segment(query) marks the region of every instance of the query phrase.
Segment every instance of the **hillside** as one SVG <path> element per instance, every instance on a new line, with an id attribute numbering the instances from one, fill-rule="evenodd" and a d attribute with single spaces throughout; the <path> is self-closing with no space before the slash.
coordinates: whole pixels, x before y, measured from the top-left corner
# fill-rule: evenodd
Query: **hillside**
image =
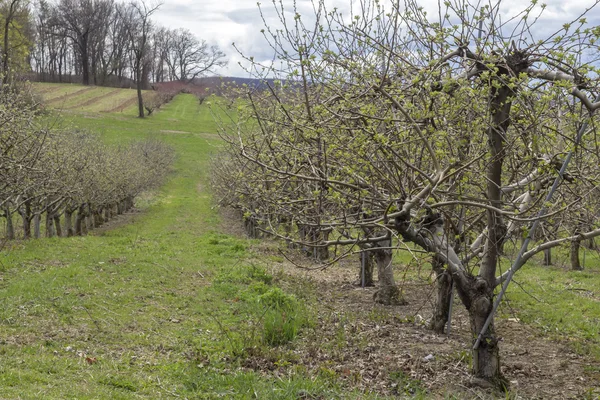
<path id="1" fill-rule="evenodd" d="M 137 91 L 134 89 L 123 89 L 107 87 L 93 86 L 85 86 L 78 84 L 34 83 L 35 92 L 39 93 L 47 107 L 55 109 L 66 110 L 80 112 L 88 112 L 111 113 L 116 112 L 126 114 L 135 114 L 137 109 Z M 143 91 L 144 98 L 148 100 L 156 95 L 152 90 Z"/>

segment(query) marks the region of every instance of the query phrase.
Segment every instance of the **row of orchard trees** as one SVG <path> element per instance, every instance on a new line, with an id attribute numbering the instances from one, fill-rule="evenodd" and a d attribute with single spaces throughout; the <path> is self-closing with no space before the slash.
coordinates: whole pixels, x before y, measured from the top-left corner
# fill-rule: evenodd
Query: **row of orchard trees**
<path id="1" fill-rule="evenodd" d="M 393 248 L 429 253 L 437 277 L 438 297 L 431 327 L 443 332 L 451 281 L 471 319 L 473 376 L 497 385 L 505 384 L 500 372 L 498 342 L 493 323 L 497 289 L 536 254 L 562 244 L 600 236 L 596 222 L 600 168 L 600 144 L 596 139 L 595 109 L 599 108 L 596 62 L 600 29 L 587 27 L 584 15 L 540 39 L 534 24 L 544 7 L 533 2 L 514 18 L 507 18 L 499 3 L 445 2 L 430 14 L 414 0 L 386 2 L 362 0 L 357 15 L 344 16 L 316 1 L 314 15 L 307 18 L 296 13 L 291 21 L 282 10 L 279 16 L 286 23 L 283 29 L 266 29 L 282 69 L 256 65 L 256 71 L 266 70 L 282 79 L 264 91 L 247 92 L 231 123 L 223 122 L 222 133 L 229 146 L 215 163 L 214 184 L 222 204 L 240 209 L 250 230 L 270 233 L 302 246 L 318 258 L 336 259 L 360 251 L 377 262 L 379 279 L 378 301 L 389 303 L 400 301 L 392 270 Z M 562 166 L 570 161 L 567 172 Z"/>
<path id="2" fill-rule="evenodd" d="M 44 120 L 38 113 L 37 108 L 24 89 L 16 91 L 5 87 L 0 93 L 0 211 L 5 224 L 5 235 L 7 239 L 39 237 L 43 225 L 47 237 L 81 235 L 133 206 L 134 198 L 142 192 L 160 185 L 169 170 L 173 155 L 171 149 L 159 142 L 148 140 L 119 147 L 106 145 L 94 134 L 73 130 L 51 129 L 39 122 Z"/>

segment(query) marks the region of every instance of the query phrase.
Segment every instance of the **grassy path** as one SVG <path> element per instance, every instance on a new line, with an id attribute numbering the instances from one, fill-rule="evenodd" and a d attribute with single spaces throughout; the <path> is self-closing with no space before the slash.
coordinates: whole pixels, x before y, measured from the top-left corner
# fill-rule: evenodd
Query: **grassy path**
<path id="1" fill-rule="evenodd" d="M 165 187 L 142 205 L 144 212 L 133 215 L 133 222 L 95 236 L 40 240 L 16 244 L 0 253 L 0 398 L 219 398 L 297 398 L 298 393 L 335 393 L 335 383 L 306 378 L 301 374 L 283 379 L 270 378 L 239 369 L 234 357 L 236 351 L 251 334 L 242 330 L 252 314 L 253 300 L 270 285 L 271 277 L 251 265 L 253 256 L 246 241 L 221 234 L 218 230 L 219 217 L 212 207 L 208 186 L 208 159 L 218 146 L 214 123 L 206 106 L 200 108 L 193 95 L 181 95 L 152 118 L 144 120 L 108 114 L 83 117 L 70 114 L 71 123 L 76 126 L 102 132 L 107 141 L 117 142 L 147 136 L 159 136 L 175 148 L 178 155 L 173 176 Z"/>

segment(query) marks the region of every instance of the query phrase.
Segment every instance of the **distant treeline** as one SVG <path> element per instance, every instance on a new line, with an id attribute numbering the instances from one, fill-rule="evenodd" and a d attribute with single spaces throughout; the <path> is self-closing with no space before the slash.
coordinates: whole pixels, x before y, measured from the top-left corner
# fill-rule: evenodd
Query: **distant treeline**
<path id="1" fill-rule="evenodd" d="M 53 2 L 42 0 L 34 2 L 23 0 L 0 1 L 0 26 L 4 28 L 0 34 L 1 59 L 0 72 L 5 80 L 18 76 L 25 76 L 31 80 L 55 82 L 74 82 L 106 86 L 126 87 L 135 86 L 139 80 L 143 88 L 150 88 L 151 83 L 174 81 L 189 82 L 209 72 L 213 72 L 226 63 L 224 53 L 216 46 L 196 37 L 187 29 L 168 29 L 151 22 L 151 16 L 158 8 L 140 0 L 125 3 L 112 0 L 60 0 Z"/>

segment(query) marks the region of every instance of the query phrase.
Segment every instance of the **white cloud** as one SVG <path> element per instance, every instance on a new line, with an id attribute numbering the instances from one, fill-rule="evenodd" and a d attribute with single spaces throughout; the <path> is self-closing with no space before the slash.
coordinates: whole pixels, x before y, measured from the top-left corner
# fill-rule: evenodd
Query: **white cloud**
<path id="1" fill-rule="evenodd" d="M 166 0 L 154 16 L 155 23 L 170 28 L 182 27 L 190 30 L 199 38 L 218 45 L 228 56 L 229 65 L 218 72 L 222 75 L 231 76 L 248 76 L 238 64 L 244 60 L 232 46 L 233 42 L 245 55 L 252 56 L 257 60 L 270 60 L 273 53 L 261 33 L 264 25 L 255 0 Z M 548 0 L 546 9 L 536 29 L 544 33 L 556 31 L 565 23 L 579 16 L 585 9 L 593 4 L 594 0 Z M 324 0 L 329 10 L 336 6 L 346 17 L 350 16 L 351 6 L 354 13 L 360 12 L 359 0 Z M 518 0 L 506 0 L 501 3 L 501 16 L 511 15 L 523 9 L 528 3 Z M 278 26 L 279 22 L 271 0 L 263 0 L 261 6 L 267 23 L 272 26 Z M 306 21 L 310 21 L 313 10 L 312 0 L 296 0 L 297 8 Z M 431 16 L 437 15 L 437 0 L 425 0 L 418 3 L 429 10 Z M 600 24 L 600 8 L 588 14 L 588 20 L 596 25 Z M 286 11 L 292 13 L 293 0 L 282 0 Z"/>

